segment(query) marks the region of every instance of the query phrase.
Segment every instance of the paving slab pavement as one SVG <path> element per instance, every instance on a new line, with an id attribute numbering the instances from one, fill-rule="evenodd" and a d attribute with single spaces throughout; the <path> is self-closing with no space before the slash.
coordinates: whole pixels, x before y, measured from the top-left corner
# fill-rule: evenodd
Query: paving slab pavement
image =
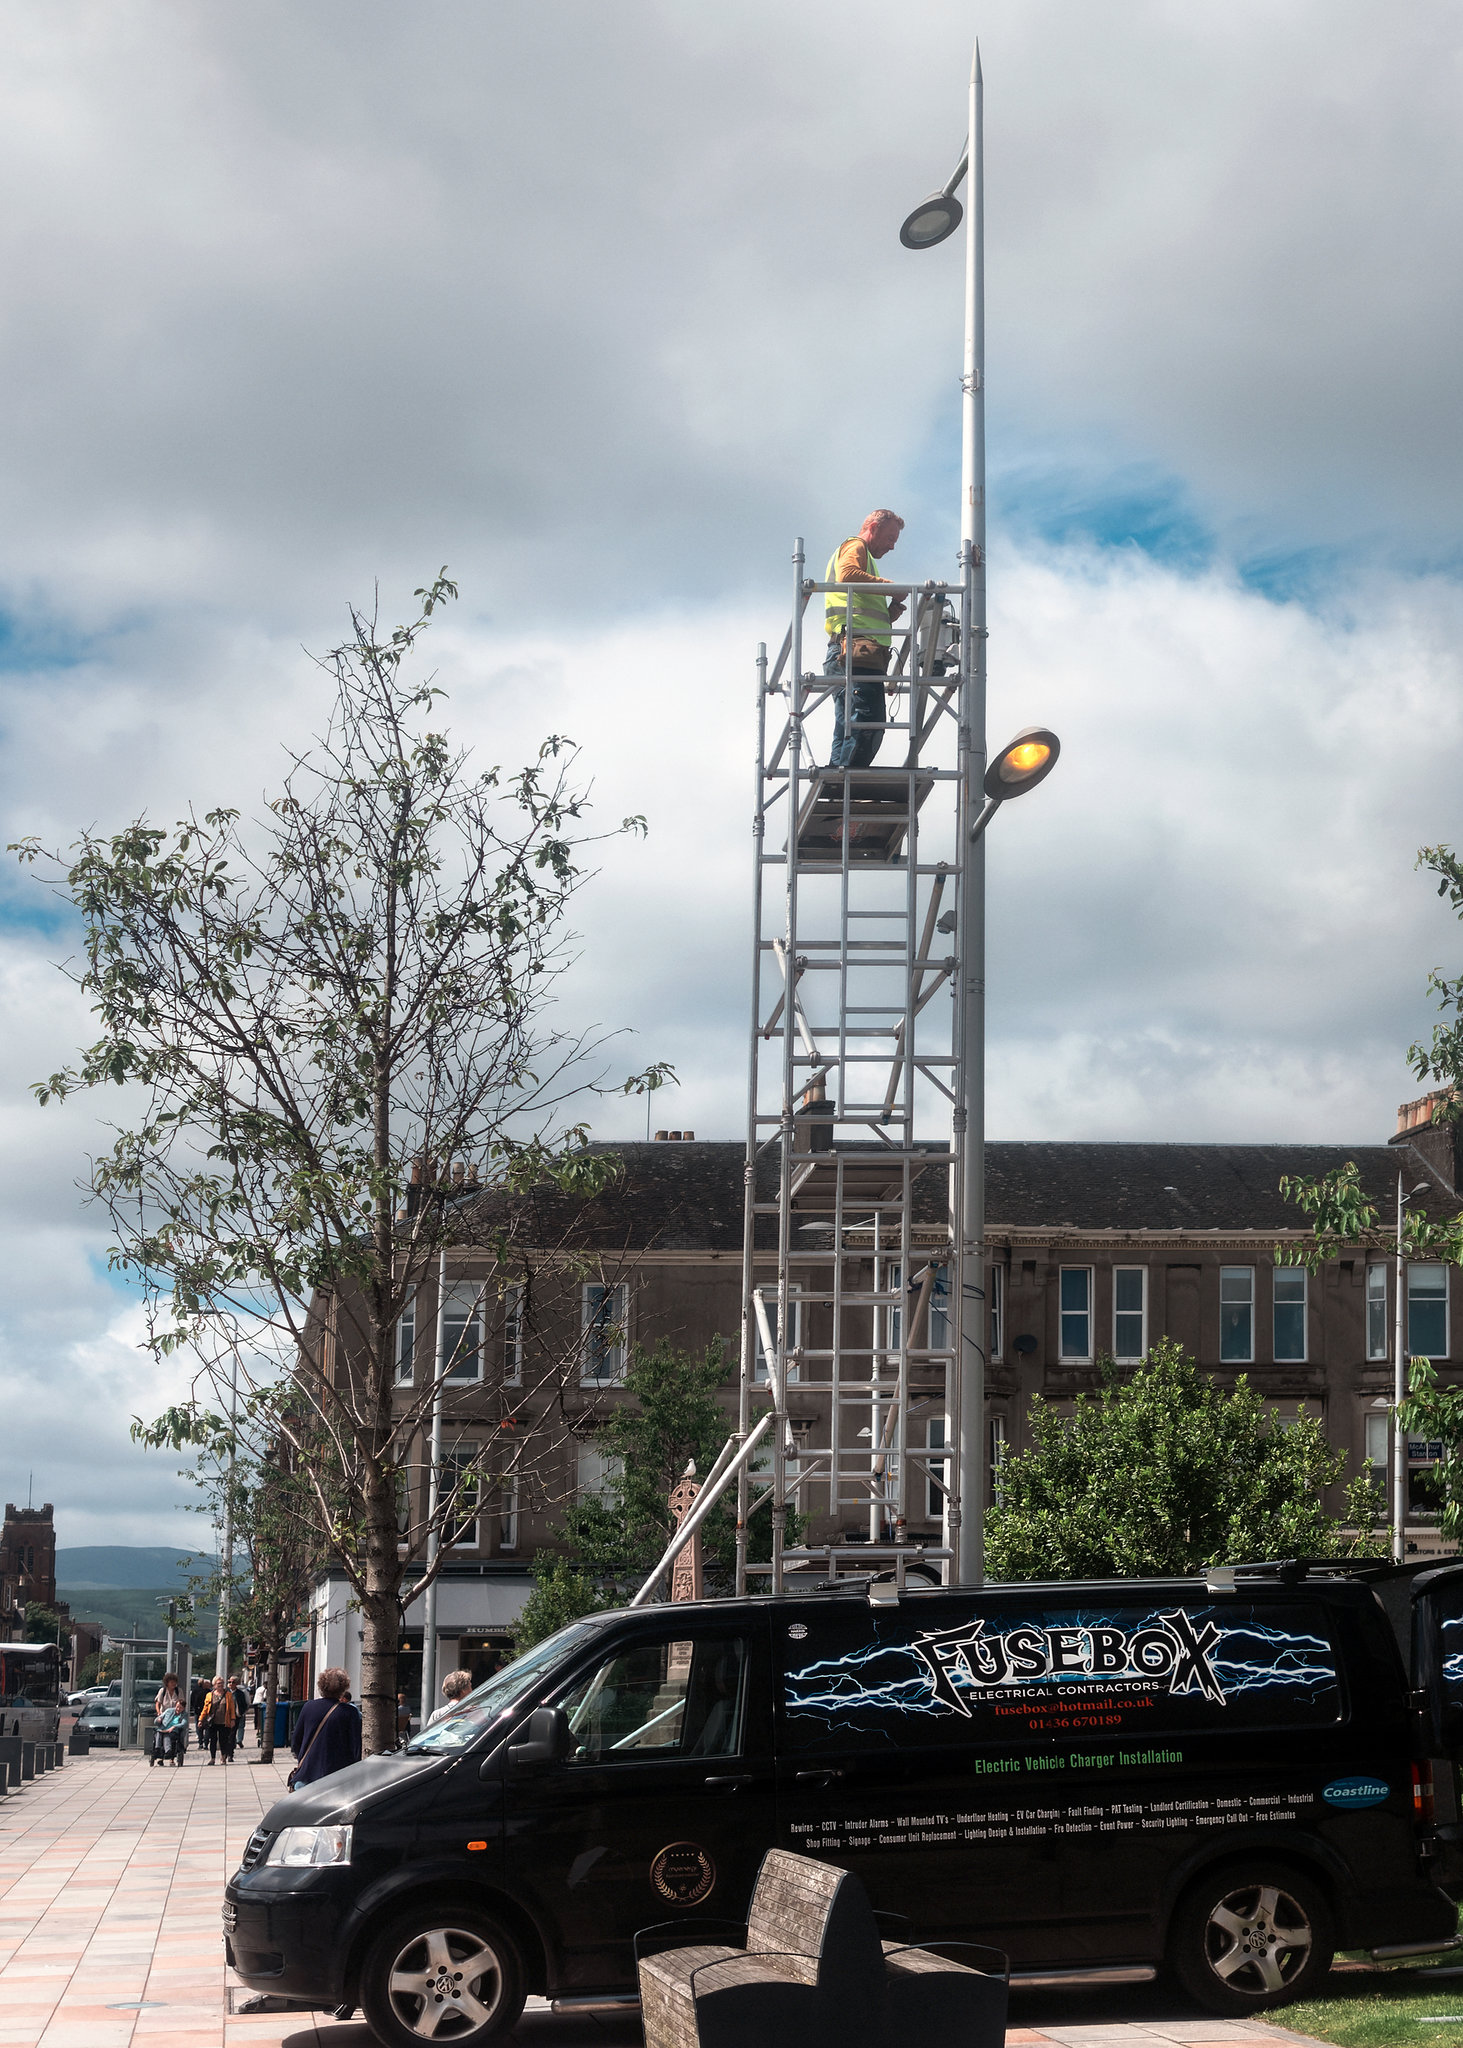
<path id="1" fill-rule="evenodd" d="M 224 1963 L 219 1913 L 222 1888 L 263 1812 L 285 1791 L 285 1764 L 259 1764 L 251 1747 L 231 1765 L 210 1766 L 191 1748 L 183 1768 L 149 1766 L 140 1754 L 109 1752 L 75 1759 L 0 1800 L 0 2048 L 376 2048 L 362 2022 L 303 2014 L 230 2014 L 229 1989 L 247 1997 Z M 1090 2001 L 1016 1993 L 1006 2048 L 1317 2048 L 1308 2038 L 1276 2025 L 1208 2018 L 1152 1986 L 1107 1994 Z M 634 2016 L 563 2016 L 535 1998 L 511 2037 L 529 2048 L 635 2048 L 642 2036 Z"/>

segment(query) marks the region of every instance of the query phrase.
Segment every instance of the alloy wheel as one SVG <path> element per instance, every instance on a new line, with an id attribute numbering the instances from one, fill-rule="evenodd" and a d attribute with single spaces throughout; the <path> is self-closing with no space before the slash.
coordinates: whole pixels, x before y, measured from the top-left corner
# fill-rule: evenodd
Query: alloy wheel
<path id="1" fill-rule="evenodd" d="M 1311 1954 L 1313 1934 L 1306 1912 L 1286 1890 L 1274 1883 L 1242 1886 L 1219 1900 L 1210 1912 L 1204 1938 L 1205 1957 L 1214 1975 L 1237 1991 L 1253 1995 L 1282 1993 L 1301 1974 Z"/>
<path id="2" fill-rule="evenodd" d="M 405 2031 L 420 2040 L 447 2042 L 466 2038 L 490 2027 L 504 1995 L 503 1969 L 495 1949 L 476 1932 L 443 1926 L 414 1935 L 398 1953 L 386 1977 L 392 2012 Z"/>

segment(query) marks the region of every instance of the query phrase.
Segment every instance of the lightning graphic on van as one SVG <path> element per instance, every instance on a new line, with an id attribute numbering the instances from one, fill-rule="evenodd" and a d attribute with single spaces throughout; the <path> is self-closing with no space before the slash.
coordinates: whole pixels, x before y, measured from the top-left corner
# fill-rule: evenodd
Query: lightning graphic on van
<path id="1" fill-rule="evenodd" d="M 1463 1687 L 1463 1647 L 1455 1648 L 1451 1646 L 1463 1626 L 1463 1616 L 1444 1616 L 1441 1622 L 1442 1676 L 1445 1694 L 1454 1694 Z"/>

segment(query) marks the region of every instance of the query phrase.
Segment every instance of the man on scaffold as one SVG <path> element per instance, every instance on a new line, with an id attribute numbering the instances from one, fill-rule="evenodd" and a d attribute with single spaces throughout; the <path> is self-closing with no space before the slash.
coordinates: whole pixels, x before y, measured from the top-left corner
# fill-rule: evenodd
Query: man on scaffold
<path id="1" fill-rule="evenodd" d="M 851 691 L 839 690 L 835 696 L 835 724 L 830 766 L 841 769 L 867 768 L 880 748 L 886 714 L 883 678 L 887 672 L 891 649 L 891 626 L 904 609 L 903 600 L 884 598 L 868 587 L 885 582 L 873 565 L 896 545 L 905 522 L 887 508 L 878 508 L 866 518 L 858 535 L 842 542 L 829 560 L 824 582 L 852 585 L 848 597 L 828 593 L 824 607 L 829 643 L 823 673 L 831 678 L 852 673 Z M 845 731 L 845 696 L 852 695 L 851 729 Z"/>

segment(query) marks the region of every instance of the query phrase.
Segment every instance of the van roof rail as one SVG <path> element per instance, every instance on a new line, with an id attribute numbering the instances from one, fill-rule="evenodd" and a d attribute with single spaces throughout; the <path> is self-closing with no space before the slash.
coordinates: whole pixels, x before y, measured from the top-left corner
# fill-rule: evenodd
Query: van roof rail
<path id="1" fill-rule="evenodd" d="M 1261 1579 L 1277 1579 L 1286 1584 L 1296 1584 L 1307 1575 L 1311 1560 L 1291 1558 L 1282 1560 L 1246 1562 L 1206 1567 L 1203 1575 L 1210 1588 L 1216 1590 L 1231 1588 L 1238 1580 Z"/>
<path id="2" fill-rule="evenodd" d="M 1308 1577 L 1343 1577 L 1368 1581 L 1414 1576 L 1424 1570 L 1463 1560 L 1432 1558 L 1398 1563 L 1383 1557 L 1345 1557 L 1329 1556 L 1258 1562 L 1246 1561 L 1228 1565 L 1206 1567 L 1201 1575 L 1211 1587 L 1234 1584 L 1237 1580 L 1277 1579 L 1286 1584 L 1295 1584 Z"/>

